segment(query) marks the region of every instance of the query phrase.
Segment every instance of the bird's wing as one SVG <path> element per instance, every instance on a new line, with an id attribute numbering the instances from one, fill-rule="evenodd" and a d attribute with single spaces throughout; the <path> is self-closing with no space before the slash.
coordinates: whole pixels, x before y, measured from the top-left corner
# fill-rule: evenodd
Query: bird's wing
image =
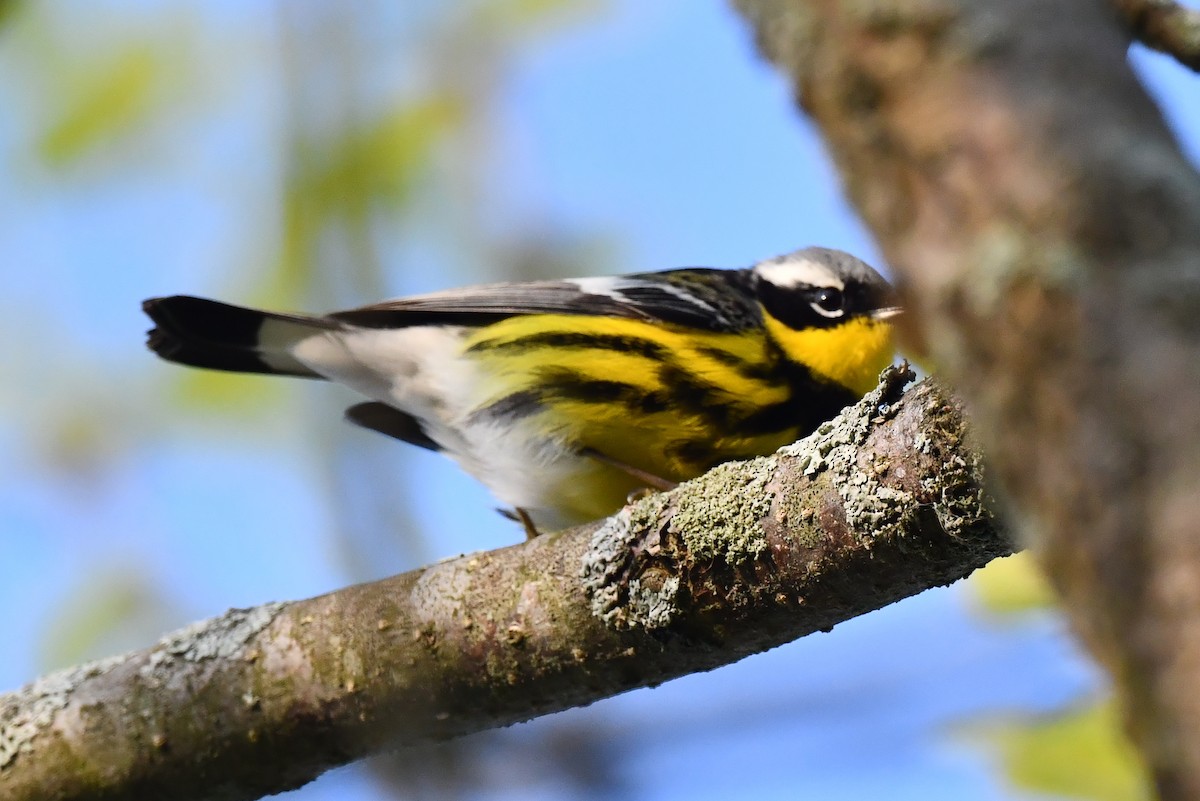
<path id="1" fill-rule="evenodd" d="M 484 325 L 510 316 L 536 314 L 568 314 L 617 317 L 670 323 L 717 331 L 739 330 L 759 324 L 759 313 L 752 289 L 753 275 L 749 270 L 722 270 L 696 268 L 621 276 L 481 285 L 392 300 L 327 315 L 331 319 L 357 326 L 380 328 L 407 327 L 417 325 Z"/>

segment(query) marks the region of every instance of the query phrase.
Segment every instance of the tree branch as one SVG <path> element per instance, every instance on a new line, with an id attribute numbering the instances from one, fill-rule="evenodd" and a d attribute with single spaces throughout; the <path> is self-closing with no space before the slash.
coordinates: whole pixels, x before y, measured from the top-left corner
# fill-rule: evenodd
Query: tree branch
<path id="1" fill-rule="evenodd" d="M 802 105 L 823 130 L 849 191 L 902 280 L 909 342 L 926 349 L 969 403 L 986 452 L 1025 532 L 1036 545 L 1080 635 L 1115 678 L 1135 740 L 1147 757 L 1163 799 L 1200 799 L 1200 556 L 1200 180 L 1126 62 L 1127 35 L 1105 0 L 935 0 L 858 3 L 736 0 L 756 29 L 762 50 L 791 75 Z"/>
<path id="2" fill-rule="evenodd" d="M 1196 72 L 1200 72 L 1200 11 L 1182 6 L 1172 0 L 1114 0 L 1118 10 L 1122 15 L 1126 25 L 1136 39 L 1148 47 L 1173 57 L 1181 64 Z"/>
<path id="3" fill-rule="evenodd" d="M 928 381 L 901 395 L 908 374 L 890 370 L 877 390 L 812 437 L 769 458 L 725 465 L 671 492 L 638 501 L 608 520 L 488 553 L 464 556 L 392 578 L 304 601 L 234 611 L 171 635 L 150 649 L 51 675 L 0 699 L 0 797 L 7 799 L 251 798 L 301 785 L 325 769 L 385 748 L 501 726 L 729 663 L 965 575 L 1010 548 L 983 503 L 978 459 L 964 446 L 961 409 Z"/>

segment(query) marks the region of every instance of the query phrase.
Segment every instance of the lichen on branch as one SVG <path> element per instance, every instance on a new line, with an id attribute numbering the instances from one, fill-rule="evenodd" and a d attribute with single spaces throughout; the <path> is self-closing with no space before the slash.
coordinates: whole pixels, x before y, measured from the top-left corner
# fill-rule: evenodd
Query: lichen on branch
<path id="1" fill-rule="evenodd" d="M 978 458 L 966 446 L 961 408 L 929 381 L 902 392 L 911 375 L 893 368 L 875 391 L 812 436 L 769 457 L 724 465 L 670 492 L 637 500 L 610 519 L 498 550 L 459 557 L 372 584 L 357 585 L 309 600 L 234 611 L 170 635 L 149 649 L 47 677 L 0 699 L 0 794 L 7 801 L 50 798 L 254 798 L 300 785 L 330 767 L 389 748 L 497 727 L 732 662 L 931 587 L 946 584 L 1012 549 L 985 504 Z"/>

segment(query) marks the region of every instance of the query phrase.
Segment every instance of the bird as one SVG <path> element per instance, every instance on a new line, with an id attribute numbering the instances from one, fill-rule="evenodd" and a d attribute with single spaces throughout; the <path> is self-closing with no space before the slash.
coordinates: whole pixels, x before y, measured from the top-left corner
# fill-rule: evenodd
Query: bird
<path id="1" fill-rule="evenodd" d="M 448 456 L 487 487 L 531 535 L 606 517 L 639 492 L 669 489 L 723 462 L 765 455 L 808 434 L 875 386 L 879 372 L 894 359 L 891 318 L 900 312 L 891 286 L 875 269 L 846 251 L 809 246 L 741 269 L 688 268 L 600 277 L 487 284 L 410 296 L 319 316 L 263 311 L 185 295 L 147 299 L 142 307 L 155 326 L 148 332 L 148 347 L 164 360 L 199 368 L 324 379 L 343 384 L 368 399 L 345 411 L 351 423 Z"/>

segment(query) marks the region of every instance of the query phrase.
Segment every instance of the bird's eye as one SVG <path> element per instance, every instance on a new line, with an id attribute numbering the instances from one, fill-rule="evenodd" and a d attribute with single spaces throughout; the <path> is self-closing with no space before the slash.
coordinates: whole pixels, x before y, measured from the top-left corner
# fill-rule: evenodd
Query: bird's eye
<path id="1" fill-rule="evenodd" d="M 820 288 L 814 293 L 811 303 L 813 309 L 823 316 L 830 317 L 840 316 L 843 312 L 844 298 L 843 292 L 835 288 Z"/>

